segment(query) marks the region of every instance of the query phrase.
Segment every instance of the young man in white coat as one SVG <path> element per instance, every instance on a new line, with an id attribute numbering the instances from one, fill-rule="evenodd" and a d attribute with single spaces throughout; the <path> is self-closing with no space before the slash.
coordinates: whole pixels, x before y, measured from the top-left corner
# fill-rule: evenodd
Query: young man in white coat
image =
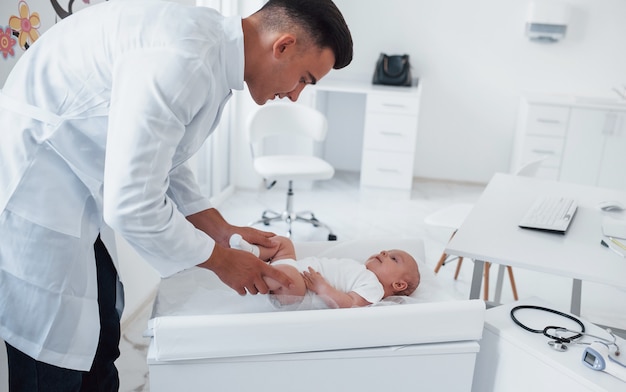
<path id="1" fill-rule="evenodd" d="M 289 278 L 246 252 L 228 248 L 228 238 L 238 232 L 249 242 L 269 246 L 269 233 L 228 224 L 201 194 L 186 163 L 215 128 L 232 89 L 242 89 L 244 81 L 257 105 L 278 97 L 296 101 L 304 86 L 316 83 L 332 69 L 345 67 L 352 60 L 352 40 L 344 19 L 331 0 L 270 0 L 260 11 L 246 18 L 225 17 L 210 9 L 153 1 L 110 1 L 80 11 L 56 24 L 28 49 L 12 71 L 0 95 L 0 335 L 7 343 L 10 391 L 63 390 L 115 391 L 120 387 L 114 361 L 119 355 L 119 315 L 116 309 L 117 270 L 100 238 L 100 231 L 108 224 L 165 277 L 196 265 L 213 271 L 239 294 L 267 293 L 266 276 L 288 285 Z"/>

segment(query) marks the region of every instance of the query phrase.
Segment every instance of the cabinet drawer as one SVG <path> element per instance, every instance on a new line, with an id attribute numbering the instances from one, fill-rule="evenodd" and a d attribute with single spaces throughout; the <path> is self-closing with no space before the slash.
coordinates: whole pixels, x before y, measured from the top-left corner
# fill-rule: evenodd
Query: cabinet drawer
<path id="1" fill-rule="evenodd" d="M 522 162 L 529 162 L 543 157 L 547 159 L 542 163 L 542 167 L 550 167 L 555 168 L 559 167 L 563 150 L 564 139 L 557 137 L 527 136 L 524 141 L 524 144 L 522 152 Z"/>
<path id="2" fill-rule="evenodd" d="M 378 114 L 368 114 L 366 120 L 364 138 L 364 149 L 368 149 L 404 152 L 413 153 L 415 149 L 417 129 L 417 116 Z"/>
<path id="3" fill-rule="evenodd" d="M 568 124 L 570 109 L 565 107 L 542 105 L 530 105 L 527 118 L 526 134 L 533 135 L 556 136 L 565 136 Z"/>
<path id="4" fill-rule="evenodd" d="M 385 113 L 396 114 L 417 115 L 419 106 L 419 97 L 417 96 L 406 94 L 381 94 L 369 93 L 367 97 L 366 109 L 367 113 Z"/>
<path id="5" fill-rule="evenodd" d="M 392 152 L 386 152 L 366 150 L 363 152 L 360 185 L 383 187 L 401 189 L 411 189 L 413 176 L 413 165 L 414 157 L 412 154 Z"/>

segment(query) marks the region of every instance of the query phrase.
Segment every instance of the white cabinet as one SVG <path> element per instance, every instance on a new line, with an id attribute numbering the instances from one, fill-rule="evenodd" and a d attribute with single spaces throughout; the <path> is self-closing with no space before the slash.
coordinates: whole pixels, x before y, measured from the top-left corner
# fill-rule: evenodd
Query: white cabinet
<path id="1" fill-rule="evenodd" d="M 604 110 L 577 108 L 571 110 L 570 124 L 565 144 L 560 180 L 604 187 L 622 189 L 626 189 L 626 111 Z"/>
<path id="2" fill-rule="evenodd" d="M 543 157 L 545 159 L 537 174 L 539 178 L 558 180 L 562 156 L 564 139 L 567 131 L 569 115 L 569 108 L 549 105 L 527 104 L 523 103 L 520 112 L 520 124 L 518 128 L 518 137 L 517 148 L 521 149 L 513 163 L 512 172 L 526 163 Z"/>
<path id="3" fill-rule="evenodd" d="M 626 104 L 599 104 L 590 99 L 583 99 L 572 97 L 537 96 L 523 99 L 519 113 L 518 126 L 512 165 L 513 170 L 525 163 L 541 157 L 546 158 L 536 176 L 542 178 L 617 189 L 626 189 L 626 175 L 623 170 L 626 166 Z"/>
<path id="4" fill-rule="evenodd" d="M 362 186 L 376 186 L 401 189 L 410 189 L 412 184 L 417 132 L 419 101 L 419 96 L 406 97 L 402 95 L 383 93 L 369 93 L 367 97 L 364 132 L 363 150 L 360 181 Z"/>
<path id="5" fill-rule="evenodd" d="M 361 163 L 352 170 L 360 170 L 360 185 L 405 190 L 410 190 L 412 186 L 418 127 L 418 119 L 421 91 L 421 86 L 404 87 L 375 86 L 370 83 L 345 82 L 324 80 L 312 89 L 315 95 L 309 102 L 322 111 L 333 116 L 329 116 L 329 135 L 326 141 L 326 152 L 332 149 L 341 153 L 342 159 Z M 358 111 L 353 107 L 352 102 L 341 102 L 332 98 L 330 93 L 342 98 L 345 94 L 358 96 Z M 331 132 L 340 132 L 341 136 Z"/>

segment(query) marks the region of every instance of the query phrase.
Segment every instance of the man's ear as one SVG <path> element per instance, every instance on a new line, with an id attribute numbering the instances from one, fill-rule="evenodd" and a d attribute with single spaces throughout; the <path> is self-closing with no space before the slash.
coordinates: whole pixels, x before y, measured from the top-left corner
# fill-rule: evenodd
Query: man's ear
<path id="1" fill-rule="evenodd" d="M 406 281 L 402 280 L 401 281 L 397 281 L 392 284 L 392 285 L 394 292 L 399 292 L 404 290 L 408 287 L 408 283 Z"/>
<path id="2" fill-rule="evenodd" d="M 291 34 L 286 33 L 281 35 L 274 41 L 273 48 L 273 53 L 276 58 L 281 57 L 284 53 L 290 49 L 295 46 L 296 40 L 295 36 Z"/>

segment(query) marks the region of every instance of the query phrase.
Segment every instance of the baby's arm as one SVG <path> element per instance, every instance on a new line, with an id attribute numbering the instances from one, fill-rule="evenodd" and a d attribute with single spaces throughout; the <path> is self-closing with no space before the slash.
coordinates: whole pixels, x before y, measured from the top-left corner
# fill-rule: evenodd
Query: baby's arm
<path id="1" fill-rule="evenodd" d="M 326 304 L 330 307 L 346 308 L 366 306 L 372 304 L 353 291 L 346 293 L 340 291 L 330 285 L 320 273 L 309 267 L 308 270 L 302 273 L 307 290 L 308 289 L 314 292 L 322 298 Z"/>

